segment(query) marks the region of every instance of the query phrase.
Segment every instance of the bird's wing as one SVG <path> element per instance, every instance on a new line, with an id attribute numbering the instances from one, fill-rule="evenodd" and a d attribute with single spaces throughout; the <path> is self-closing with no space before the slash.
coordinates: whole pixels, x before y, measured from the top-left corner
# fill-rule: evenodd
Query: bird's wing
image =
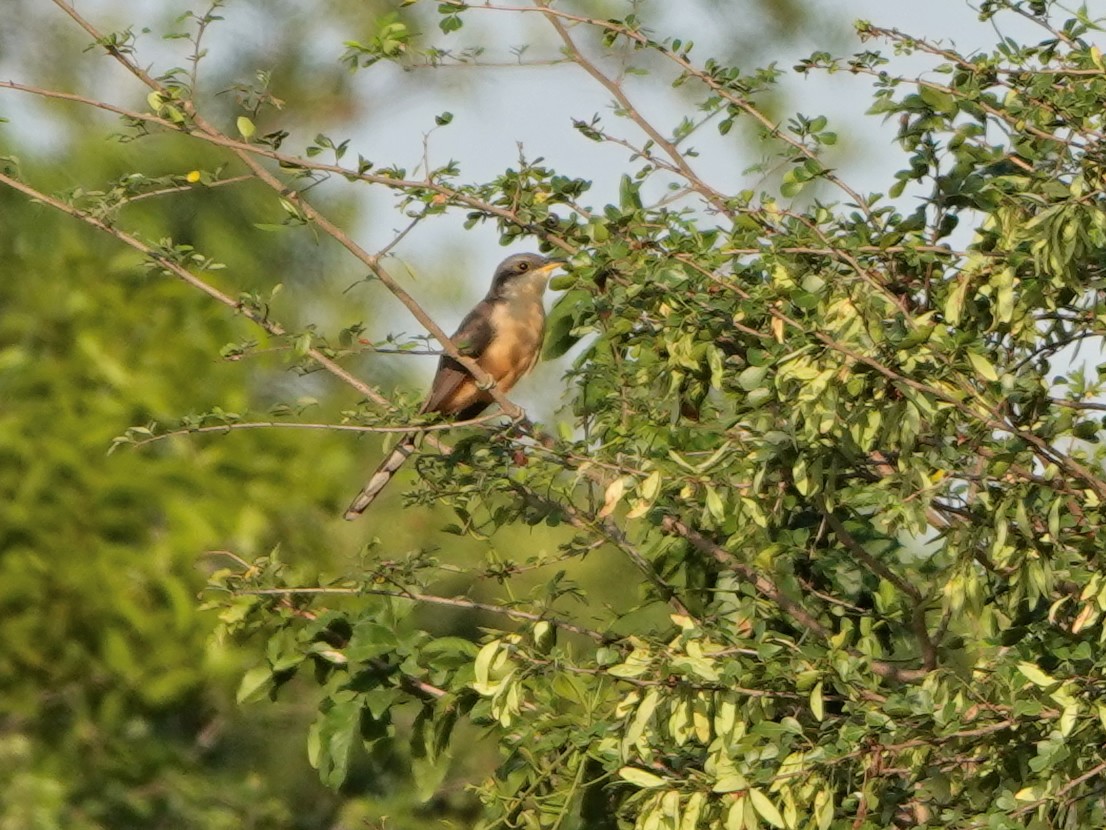
<path id="1" fill-rule="evenodd" d="M 466 315 L 456 333 L 452 335 L 451 339 L 462 355 L 477 359 L 484 353 L 493 338 L 494 330 L 491 322 L 492 316 L 491 304 L 485 300 L 480 303 Z M 429 393 L 422 408 L 423 412 L 437 412 L 444 402 L 452 397 L 462 383 L 473 381 L 471 374 L 459 363 L 451 357 L 442 356 Z"/>

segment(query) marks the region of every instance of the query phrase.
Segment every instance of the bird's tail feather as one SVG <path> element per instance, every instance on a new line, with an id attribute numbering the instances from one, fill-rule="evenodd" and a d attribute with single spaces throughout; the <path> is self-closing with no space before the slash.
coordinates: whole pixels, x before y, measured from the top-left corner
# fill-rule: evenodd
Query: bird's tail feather
<path id="1" fill-rule="evenodd" d="M 415 449 L 415 434 L 411 433 L 402 436 L 393 450 L 378 467 L 358 495 L 354 498 L 344 515 L 345 520 L 353 520 L 359 517 L 372 503 Z"/>

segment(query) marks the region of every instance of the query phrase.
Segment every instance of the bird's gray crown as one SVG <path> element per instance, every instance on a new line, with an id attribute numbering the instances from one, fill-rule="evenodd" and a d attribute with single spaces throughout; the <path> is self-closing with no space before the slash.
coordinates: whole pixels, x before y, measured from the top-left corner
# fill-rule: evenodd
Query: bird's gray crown
<path id="1" fill-rule="evenodd" d="M 554 261 L 538 254 L 530 253 L 514 254 L 502 261 L 496 269 L 489 297 L 501 297 L 509 293 L 518 280 L 532 273 L 540 273 L 547 279 L 549 267 Z M 544 288 L 544 279 L 541 287 Z"/>

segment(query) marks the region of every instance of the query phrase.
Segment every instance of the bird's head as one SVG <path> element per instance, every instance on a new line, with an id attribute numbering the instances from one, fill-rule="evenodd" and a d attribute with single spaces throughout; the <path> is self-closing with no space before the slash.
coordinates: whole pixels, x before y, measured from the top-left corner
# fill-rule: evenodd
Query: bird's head
<path id="1" fill-rule="evenodd" d="M 489 299 L 509 299 L 542 294 L 553 271 L 562 266 L 562 261 L 531 253 L 511 255 L 498 265 L 489 292 Z"/>

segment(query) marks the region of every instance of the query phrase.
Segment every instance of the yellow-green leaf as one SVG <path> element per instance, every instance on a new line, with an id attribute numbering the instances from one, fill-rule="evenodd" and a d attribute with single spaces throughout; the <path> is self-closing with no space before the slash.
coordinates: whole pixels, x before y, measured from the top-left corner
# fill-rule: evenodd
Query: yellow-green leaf
<path id="1" fill-rule="evenodd" d="M 635 767 L 625 766 L 620 769 L 618 774 L 623 779 L 643 789 L 648 789 L 660 787 L 665 785 L 666 780 L 656 775 Z"/>
<path id="2" fill-rule="evenodd" d="M 980 376 L 989 381 L 997 381 L 999 377 L 994 365 L 984 356 L 975 352 L 968 352 L 968 358 L 973 368 Z"/>
<path id="3" fill-rule="evenodd" d="M 695 792 L 688 799 L 684 807 L 679 826 L 679 830 L 697 830 L 699 818 L 702 811 L 703 805 L 705 798 L 702 792 Z"/>
<path id="4" fill-rule="evenodd" d="M 745 815 L 744 811 L 746 800 L 744 796 L 740 796 L 734 799 L 727 814 L 725 825 L 725 830 L 744 830 L 744 821 Z"/>
<path id="5" fill-rule="evenodd" d="M 727 793 L 746 789 L 748 785 L 747 779 L 742 775 L 735 771 L 720 778 L 712 787 L 712 791 L 716 793 Z"/>
<path id="6" fill-rule="evenodd" d="M 625 484 L 624 479 L 620 477 L 611 482 L 606 489 L 604 496 L 604 504 L 598 515 L 599 518 L 604 518 L 612 514 L 625 492 Z"/>
<path id="7" fill-rule="evenodd" d="M 961 322 L 963 306 L 965 302 L 970 283 L 970 279 L 966 276 L 962 274 L 959 279 L 959 281 L 949 296 L 944 309 L 944 315 L 946 320 L 950 326 L 957 326 Z"/>
<path id="8" fill-rule="evenodd" d="M 817 721 L 821 722 L 824 718 L 823 684 L 820 680 L 814 687 L 810 694 L 810 704 L 812 712 Z"/>
<path id="9" fill-rule="evenodd" d="M 236 696 L 236 700 L 239 704 L 259 698 L 272 684 L 272 673 L 268 664 L 264 663 L 248 670 L 243 677 L 239 685 Z"/>
<path id="10" fill-rule="evenodd" d="M 1019 672 L 1034 684 L 1041 687 L 1047 687 L 1055 684 L 1057 681 L 1034 664 L 1027 662 L 1020 662 L 1018 665 Z"/>
<path id="11" fill-rule="evenodd" d="M 721 523 L 725 520 L 725 509 L 723 501 L 715 489 L 710 485 L 706 485 L 706 505 L 709 512 L 716 522 Z"/>
<path id="12" fill-rule="evenodd" d="M 752 804 L 757 813 L 767 822 L 774 827 L 780 828 L 784 828 L 785 824 L 782 816 L 779 811 L 768 797 L 763 792 L 758 789 L 750 789 L 748 794 Z"/>
<path id="13" fill-rule="evenodd" d="M 832 793 L 827 790 L 821 790 L 815 795 L 814 802 L 814 812 L 818 830 L 827 830 L 831 827 L 834 814 L 834 803 Z"/>

